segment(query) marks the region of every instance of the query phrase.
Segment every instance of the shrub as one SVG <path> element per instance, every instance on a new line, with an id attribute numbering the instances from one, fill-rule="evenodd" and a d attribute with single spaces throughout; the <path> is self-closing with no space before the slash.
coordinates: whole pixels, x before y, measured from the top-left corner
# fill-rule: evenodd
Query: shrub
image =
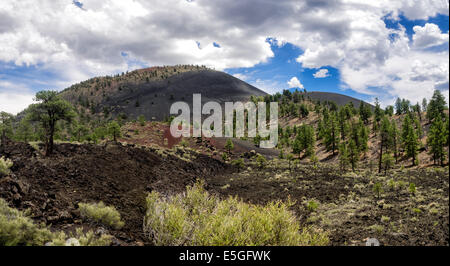
<path id="1" fill-rule="evenodd" d="M 390 221 L 390 217 L 386 216 L 382 216 L 381 218 L 381 222 L 386 223 Z"/>
<path id="2" fill-rule="evenodd" d="M 258 153 L 256 160 L 257 163 L 260 169 L 264 168 L 267 161 L 265 157 L 263 155 L 259 154 Z"/>
<path id="3" fill-rule="evenodd" d="M 239 159 L 234 160 L 230 163 L 233 163 L 231 164 L 238 168 L 238 171 L 245 166 L 244 161 L 245 160 L 241 158 Z"/>
<path id="4" fill-rule="evenodd" d="M 182 139 L 179 144 L 181 147 L 187 147 L 188 145 L 187 141 L 184 139 Z"/>
<path id="5" fill-rule="evenodd" d="M 78 205 L 81 216 L 95 222 L 101 223 L 101 224 L 112 227 L 112 228 L 119 229 L 123 227 L 124 223 L 121 219 L 120 214 L 115 208 L 111 206 L 106 206 L 101 200 L 99 203 L 95 203 L 91 204 L 87 203 L 79 203 Z"/>
<path id="6" fill-rule="evenodd" d="M 313 212 L 319 207 L 319 203 L 313 200 L 309 200 L 311 201 L 308 201 L 306 206 L 308 211 Z"/>
<path id="7" fill-rule="evenodd" d="M 382 184 L 379 182 L 378 182 L 374 184 L 373 187 L 373 192 L 376 194 L 377 198 L 380 198 L 382 191 L 383 193 Z"/>
<path id="8" fill-rule="evenodd" d="M 10 173 L 10 169 L 13 165 L 13 163 L 10 159 L 6 159 L 3 157 L 1 157 L 0 160 L 0 177 L 4 175 L 8 175 Z"/>
<path id="9" fill-rule="evenodd" d="M 419 214 L 422 213 L 422 210 L 418 208 L 412 208 L 412 212 L 415 214 Z"/>
<path id="10" fill-rule="evenodd" d="M 300 229 L 299 223 L 288 207 L 293 203 L 271 202 L 264 206 L 248 204 L 234 197 L 230 197 L 225 200 L 221 200 L 205 191 L 202 183 L 196 183 L 193 187 L 188 186 L 185 193 L 163 198 L 158 192 L 153 192 L 146 198 L 147 209 L 144 221 L 144 231 L 155 245 L 231 246 L 272 245 L 326 245 L 328 241 L 327 234 L 309 227 Z"/>
<path id="11" fill-rule="evenodd" d="M 31 246 L 50 245 L 59 246 L 68 244 L 69 237 L 73 238 L 78 245 L 87 246 L 92 246 L 109 245 L 111 236 L 107 235 L 103 235 L 97 238 L 91 230 L 85 234 L 83 233 L 81 228 L 77 229 L 76 235 L 68 236 L 63 232 L 52 232 L 44 224 L 36 225 L 25 213 L 9 207 L 6 201 L 0 198 L 0 246 Z"/>
<path id="12" fill-rule="evenodd" d="M 138 118 L 138 119 L 140 126 L 145 126 L 146 122 L 145 116 L 144 115 L 140 115 Z"/>
<path id="13" fill-rule="evenodd" d="M 381 234 L 384 230 L 384 226 L 382 225 L 375 224 L 368 227 L 368 228 L 374 232 L 379 233 L 377 234 Z"/>
<path id="14" fill-rule="evenodd" d="M 409 192 L 413 195 L 415 195 L 416 191 L 416 187 L 414 183 L 410 183 L 409 186 Z"/>
<path id="15" fill-rule="evenodd" d="M 222 153 L 222 160 L 224 161 L 228 161 L 228 157 L 227 153 L 223 152 L 225 153 Z"/>

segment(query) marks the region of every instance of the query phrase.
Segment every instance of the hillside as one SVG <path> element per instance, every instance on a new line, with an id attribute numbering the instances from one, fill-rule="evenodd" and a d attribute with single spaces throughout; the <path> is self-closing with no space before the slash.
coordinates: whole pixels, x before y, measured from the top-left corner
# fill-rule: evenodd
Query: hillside
<path id="1" fill-rule="evenodd" d="M 359 108 L 359 107 L 361 100 L 343 94 L 328 92 L 310 91 L 312 92 L 306 92 L 305 95 L 307 97 L 314 101 L 319 101 L 323 102 L 327 101 L 331 101 L 335 102 L 338 106 L 342 106 L 347 104 L 351 102 L 355 108 Z M 367 104 L 366 102 L 363 103 Z"/>
<path id="2" fill-rule="evenodd" d="M 169 111 L 171 104 L 177 101 L 186 101 L 192 108 L 192 95 L 199 92 L 202 96 L 202 103 L 209 101 L 215 101 L 222 103 L 229 101 L 247 101 L 251 95 L 262 96 L 267 94 L 243 81 L 225 73 L 197 66 L 173 66 L 171 67 L 156 67 L 138 70 L 128 73 L 112 77 L 94 78 L 71 87 L 61 92 L 61 96 L 75 105 L 79 109 L 85 109 L 84 112 L 99 116 L 108 117 L 110 114 L 113 118 L 119 114 L 131 119 L 143 114 L 147 120 L 164 120 L 170 116 Z"/>

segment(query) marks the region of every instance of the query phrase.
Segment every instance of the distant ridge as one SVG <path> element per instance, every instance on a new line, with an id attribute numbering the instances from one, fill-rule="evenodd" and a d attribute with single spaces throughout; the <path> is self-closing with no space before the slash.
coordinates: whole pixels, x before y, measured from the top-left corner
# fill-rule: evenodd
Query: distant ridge
<path id="1" fill-rule="evenodd" d="M 321 102 L 328 101 L 333 101 L 339 106 L 345 105 L 346 104 L 352 102 L 355 107 L 355 108 L 359 108 L 360 103 L 362 100 L 349 96 L 337 93 L 329 92 L 310 91 L 312 92 L 306 92 L 306 97 L 310 97 L 313 100 L 320 100 Z M 372 105 L 368 103 L 363 101 L 365 105 L 366 104 Z"/>

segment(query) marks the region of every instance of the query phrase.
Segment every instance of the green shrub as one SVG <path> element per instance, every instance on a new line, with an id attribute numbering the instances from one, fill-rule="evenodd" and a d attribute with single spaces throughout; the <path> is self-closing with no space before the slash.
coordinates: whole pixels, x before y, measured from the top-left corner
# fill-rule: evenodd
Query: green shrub
<path id="1" fill-rule="evenodd" d="M 123 227 L 125 223 L 121 219 L 120 213 L 112 206 L 107 206 L 102 202 L 98 202 L 100 203 L 95 203 L 91 204 L 87 203 L 79 203 L 78 205 L 81 216 L 95 222 L 101 223 L 101 224 L 112 227 L 112 228 L 119 229 Z"/>
<path id="2" fill-rule="evenodd" d="M 9 207 L 6 201 L 0 198 L 0 246 L 36 246 L 49 245 L 56 246 L 67 245 L 70 238 L 74 239 L 76 244 L 83 246 L 98 246 L 109 245 L 111 236 L 107 235 L 103 235 L 97 238 L 91 230 L 85 234 L 83 233 L 81 228 L 77 229 L 76 235 L 67 236 L 64 232 L 52 232 L 45 225 L 41 224 L 40 225 L 33 223 L 32 219 L 28 217 L 25 213 Z"/>
<path id="3" fill-rule="evenodd" d="M 409 186 L 409 192 L 413 195 L 415 195 L 416 191 L 416 187 L 414 183 L 410 183 Z"/>
<path id="4" fill-rule="evenodd" d="M 225 200 L 221 200 L 205 191 L 201 182 L 191 187 L 184 193 L 165 198 L 155 191 L 147 196 L 147 210 L 144 220 L 144 231 L 150 239 L 156 245 L 232 246 L 273 245 L 327 245 L 329 240 L 326 233 L 314 229 L 310 227 L 300 229 L 299 223 L 294 215 L 289 209 L 291 202 L 283 203 L 279 201 L 269 203 L 263 206 L 248 204 L 234 197 L 230 197 Z"/>
<path id="5" fill-rule="evenodd" d="M 319 203 L 313 200 L 309 200 L 311 201 L 308 201 L 306 206 L 308 211 L 313 212 L 319 207 Z"/>
<path id="6" fill-rule="evenodd" d="M 257 163 L 260 169 L 263 169 L 265 166 L 267 162 L 266 158 L 263 155 L 259 154 L 258 153 L 256 160 Z"/>
<path id="7" fill-rule="evenodd" d="M 415 214 L 419 214 L 422 213 L 422 210 L 418 208 L 412 208 L 412 212 Z"/>
<path id="8" fill-rule="evenodd" d="M 146 122 L 145 116 L 144 115 L 140 115 L 138 118 L 138 119 L 140 126 L 145 126 Z"/>
<path id="9" fill-rule="evenodd" d="M 380 198 L 381 194 L 383 191 L 382 184 L 379 182 L 378 182 L 374 184 L 373 187 L 373 192 L 376 194 L 377 198 Z"/>
<path id="10" fill-rule="evenodd" d="M 222 160 L 224 161 L 228 161 L 228 157 L 227 153 L 223 152 L 225 153 L 222 153 Z"/>
<path id="11" fill-rule="evenodd" d="M 9 159 L 5 159 L 5 157 L 1 157 L 0 160 L 0 177 L 4 175 L 8 175 L 10 173 L 10 169 L 13 165 L 13 162 Z"/>
<path id="12" fill-rule="evenodd" d="M 230 163 L 233 165 L 238 168 L 238 171 L 245 166 L 244 161 L 242 158 L 234 160 Z"/>

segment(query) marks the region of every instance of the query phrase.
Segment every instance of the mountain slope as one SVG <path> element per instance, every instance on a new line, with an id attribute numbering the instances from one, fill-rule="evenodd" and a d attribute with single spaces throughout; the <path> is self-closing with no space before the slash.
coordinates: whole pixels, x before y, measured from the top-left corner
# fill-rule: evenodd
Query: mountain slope
<path id="1" fill-rule="evenodd" d="M 211 70 L 203 67 L 183 66 L 170 67 L 153 68 L 138 70 L 125 74 L 113 77 L 95 78 L 68 88 L 61 93 L 62 97 L 71 102 L 79 108 L 83 107 L 92 113 L 106 116 L 110 115 L 115 116 L 123 112 L 128 118 L 135 118 L 140 115 L 144 115 L 147 120 L 162 120 L 169 117 L 170 105 L 177 101 L 187 102 L 192 108 L 192 98 L 194 93 L 200 93 L 202 97 L 202 103 L 209 101 L 216 101 L 222 104 L 227 101 L 247 101 L 251 95 L 262 96 L 267 94 L 243 81 L 223 72 Z"/>
<path id="2" fill-rule="evenodd" d="M 322 102 L 327 101 L 331 101 L 335 102 L 338 106 L 342 106 L 348 103 L 352 102 L 355 107 L 356 108 L 360 108 L 359 107 L 361 100 L 345 95 L 336 93 L 328 92 L 310 91 L 312 92 L 307 92 L 304 96 L 309 97 L 313 100 L 319 100 Z M 363 103 L 367 104 L 366 102 Z M 368 104 L 371 106 L 373 105 Z"/>

